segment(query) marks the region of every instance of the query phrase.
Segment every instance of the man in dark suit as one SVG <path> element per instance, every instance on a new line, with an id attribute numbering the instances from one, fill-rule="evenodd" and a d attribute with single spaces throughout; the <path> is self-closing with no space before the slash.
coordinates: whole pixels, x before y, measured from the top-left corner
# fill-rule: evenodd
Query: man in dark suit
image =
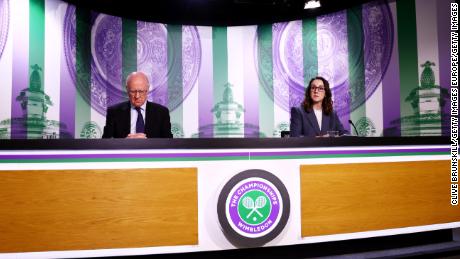
<path id="1" fill-rule="evenodd" d="M 129 101 L 117 104 L 108 108 L 106 118 L 106 123 L 102 138 L 172 138 L 169 110 L 165 107 L 159 104 L 147 101 L 149 86 L 149 82 L 147 76 L 141 72 L 134 72 L 127 77 L 126 86 L 129 98 Z"/>

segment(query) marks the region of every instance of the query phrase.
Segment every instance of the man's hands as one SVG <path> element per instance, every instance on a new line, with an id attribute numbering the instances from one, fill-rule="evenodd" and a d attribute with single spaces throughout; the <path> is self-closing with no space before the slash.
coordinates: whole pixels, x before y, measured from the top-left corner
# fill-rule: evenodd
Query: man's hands
<path id="1" fill-rule="evenodd" d="M 146 134 L 142 133 L 135 133 L 133 134 L 127 134 L 129 135 L 125 138 L 133 138 L 142 139 L 146 139 L 146 137 L 147 139 Z"/>

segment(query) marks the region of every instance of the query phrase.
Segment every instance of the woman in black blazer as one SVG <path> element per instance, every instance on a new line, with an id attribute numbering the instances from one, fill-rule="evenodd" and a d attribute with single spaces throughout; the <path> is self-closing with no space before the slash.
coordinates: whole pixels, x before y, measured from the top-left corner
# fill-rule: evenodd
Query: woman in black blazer
<path id="1" fill-rule="evenodd" d="M 328 81 L 322 77 L 318 76 L 310 80 L 309 84 L 305 92 L 305 98 L 300 107 L 291 107 L 290 134 L 291 137 L 297 137 L 306 136 L 310 137 L 327 136 L 329 131 L 336 131 L 340 135 L 348 134 L 348 131 L 344 129 L 337 115 L 333 110 L 333 104 L 331 91 Z"/>

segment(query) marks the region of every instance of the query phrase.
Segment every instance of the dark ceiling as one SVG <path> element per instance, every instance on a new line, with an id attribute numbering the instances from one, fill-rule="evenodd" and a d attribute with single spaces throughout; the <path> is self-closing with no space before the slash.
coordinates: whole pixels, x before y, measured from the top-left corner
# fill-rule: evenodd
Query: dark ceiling
<path id="1" fill-rule="evenodd" d="M 79 7 L 87 8 L 96 11 L 132 19 L 171 24 L 205 25 L 224 26 L 244 25 L 270 23 L 300 19 L 316 16 L 341 10 L 367 2 L 371 2 L 367 0 L 321 0 L 321 8 L 310 10 L 303 10 L 305 0 L 64 0 Z"/>

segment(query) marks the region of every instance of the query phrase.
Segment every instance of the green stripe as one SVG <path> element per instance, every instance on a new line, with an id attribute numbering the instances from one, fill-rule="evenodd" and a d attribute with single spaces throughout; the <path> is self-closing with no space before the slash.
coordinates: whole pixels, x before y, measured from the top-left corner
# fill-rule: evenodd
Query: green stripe
<path id="1" fill-rule="evenodd" d="M 121 79 L 122 85 L 125 85 L 126 77 L 131 73 L 137 71 L 137 22 L 138 21 L 124 18 L 122 20 L 122 77 Z M 126 91 L 126 87 L 122 87 L 123 90 Z"/>
<path id="2" fill-rule="evenodd" d="M 366 116 L 365 99 L 365 76 L 364 53 L 364 37 L 362 27 L 362 7 L 361 5 L 348 9 L 347 10 L 347 28 L 361 28 L 356 30 L 348 30 L 348 56 L 349 78 L 350 100 L 351 101 L 350 106 L 354 107 L 361 103 L 359 107 L 351 112 L 350 119 L 355 122 Z"/>
<path id="3" fill-rule="evenodd" d="M 259 91 L 259 129 L 261 133 L 261 137 L 270 137 L 273 135 L 274 125 L 274 107 L 273 84 L 273 62 L 272 39 L 272 25 L 262 25 L 258 27 L 257 35 L 258 41 L 259 73 L 259 78 L 264 78 L 266 82 L 260 82 Z"/>
<path id="4" fill-rule="evenodd" d="M 90 104 L 84 100 L 83 96 L 90 97 L 91 85 L 91 12 L 87 9 L 77 8 L 76 13 L 76 58 L 77 84 L 76 103 L 75 126 L 75 137 L 79 138 L 82 130 L 86 122 L 90 121 L 91 115 L 90 108 Z"/>
<path id="5" fill-rule="evenodd" d="M 228 82 L 228 60 L 227 37 L 227 27 L 212 27 L 213 49 L 213 81 L 214 85 L 213 90 L 214 106 L 218 103 L 223 100 L 223 97 L 225 86 Z M 225 129 L 218 129 L 215 125 L 214 130 L 214 136 L 219 131 L 221 136 L 225 136 Z M 216 118 L 214 116 L 214 123 L 217 123 Z"/>
<path id="6" fill-rule="evenodd" d="M 397 9 L 398 31 L 399 62 L 400 74 L 400 102 L 401 116 L 402 118 L 407 116 L 414 115 L 414 111 L 409 102 L 404 101 L 409 95 L 412 89 L 417 88 L 419 84 L 418 75 L 418 57 L 417 48 L 416 13 L 415 0 L 399 0 L 396 4 Z M 404 129 L 411 127 L 415 127 L 419 128 L 419 123 L 415 123 L 414 125 L 410 125 L 406 120 L 401 120 L 402 135 L 404 135 Z M 419 129 L 417 129 L 415 134 L 419 136 Z"/>
<path id="7" fill-rule="evenodd" d="M 307 19 L 302 21 L 302 30 L 303 52 L 303 56 L 304 78 L 304 86 L 307 87 L 310 80 L 318 75 L 318 62 L 317 39 L 317 25 L 316 18 L 312 19 Z"/>
<path id="8" fill-rule="evenodd" d="M 275 160 L 298 159 L 336 158 L 348 158 L 371 157 L 382 157 L 405 156 L 432 155 L 449 155 L 449 152 L 415 152 L 411 153 L 404 152 L 400 153 L 386 153 L 364 154 L 342 154 L 320 155 L 299 155 L 277 156 L 246 156 L 224 157 L 198 157 L 164 158 L 86 158 L 64 159 L 20 159 L 22 160 L 10 159 L 0 160 L 0 163 L 50 163 L 73 162 L 151 162 L 198 161 L 214 161 L 249 160 Z"/>
<path id="9" fill-rule="evenodd" d="M 45 41 L 44 37 L 45 31 L 45 6 L 44 0 L 30 0 L 29 3 L 29 76 L 31 76 L 34 70 L 32 67 L 38 66 L 37 72 L 39 72 L 41 90 L 44 92 L 45 91 L 44 78 L 44 63 Z M 44 130 L 39 128 L 35 127 L 31 124 L 27 123 L 28 138 L 32 138 L 37 137 L 37 130 Z M 32 88 L 32 82 L 29 82 L 29 89 Z M 33 110 L 29 110 L 29 105 L 27 113 L 30 114 Z M 41 101 L 42 102 L 46 101 L 43 98 Z M 34 128 L 35 133 L 31 132 Z"/>
<path id="10" fill-rule="evenodd" d="M 169 108 L 172 109 L 171 104 L 171 100 L 177 100 L 178 97 L 182 101 L 183 93 L 182 63 L 182 25 L 167 25 L 168 37 L 168 68 L 170 68 L 170 71 L 168 71 L 168 100 Z M 171 117 L 171 123 L 182 128 L 183 120 L 183 109 L 182 104 L 170 113 Z"/>
<path id="11" fill-rule="evenodd" d="M 30 5 L 29 36 L 29 64 L 32 66 L 36 64 L 44 71 L 44 57 L 45 41 L 44 37 L 45 29 L 44 0 L 30 0 Z M 43 80 L 43 76 L 41 76 L 41 86 L 44 87 Z"/>

